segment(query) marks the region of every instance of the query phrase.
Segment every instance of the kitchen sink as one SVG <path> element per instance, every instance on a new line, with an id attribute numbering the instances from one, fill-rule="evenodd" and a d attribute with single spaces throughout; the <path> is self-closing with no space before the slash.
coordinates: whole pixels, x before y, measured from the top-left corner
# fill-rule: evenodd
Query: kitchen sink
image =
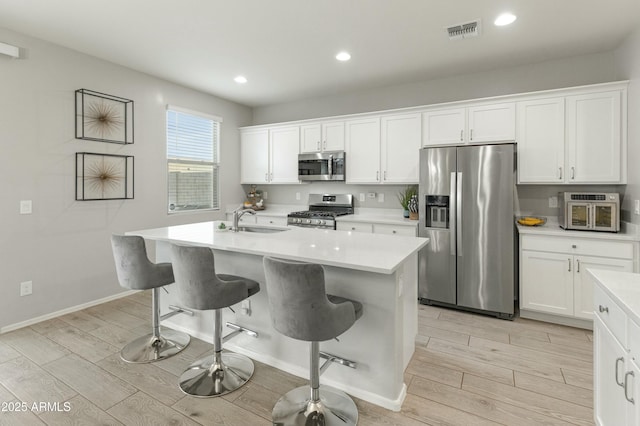
<path id="1" fill-rule="evenodd" d="M 237 228 L 241 232 L 264 233 L 277 233 L 285 231 L 287 231 L 290 229 L 284 228 L 267 227 L 253 226 L 241 226 Z"/>

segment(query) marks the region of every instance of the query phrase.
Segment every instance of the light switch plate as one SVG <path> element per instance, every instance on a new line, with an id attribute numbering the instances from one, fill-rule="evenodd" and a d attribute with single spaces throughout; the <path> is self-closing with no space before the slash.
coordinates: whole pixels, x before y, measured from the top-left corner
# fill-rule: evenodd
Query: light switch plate
<path id="1" fill-rule="evenodd" d="M 296 200 L 300 200 L 301 199 L 300 192 L 296 192 L 295 194 L 295 198 Z"/>
<path id="2" fill-rule="evenodd" d="M 634 214 L 636 215 L 640 215 L 640 200 L 634 200 Z"/>
<path id="3" fill-rule="evenodd" d="M 367 195 L 368 198 L 372 198 L 372 199 L 376 197 L 376 193 L 374 192 L 368 192 Z"/>
<path id="4" fill-rule="evenodd" d="M 20 203 L 20 214 L 32 214 L 32 200 L 21 200 Z"/>
<path id="5" fill-rule="evenodd" d="M 32 293 L 32 281 L 28 281 L 24 282 L 20 282 L 20 296 L 24 296 L 31 295 Z"/>
<path id="6" fill-rule="evenodd" d="M 378 196 L 378 201 L 379 203 L 383 203 L 384 201 L 384 193 L 379 193 Z"/>
<path id="7" fill-rule="evenodd" d="M 264 191 L 263 194 L 263 199 L 266 199 L 264 200 L 268 199 L 268 192 Z"/>
<path id="8" fill-rule="evenodd" d="M 549 208 L 557 208 L 558 206 L 558 197 L 556 196 L 550 196 L 548 200 Z"/>
<path id="9" fill-rule="evenodd" d="M 359 196 L 359 200 L 360 202 L 364 202 L 365 200 L 365 195 L 364 193 L 360 193 Z"/>

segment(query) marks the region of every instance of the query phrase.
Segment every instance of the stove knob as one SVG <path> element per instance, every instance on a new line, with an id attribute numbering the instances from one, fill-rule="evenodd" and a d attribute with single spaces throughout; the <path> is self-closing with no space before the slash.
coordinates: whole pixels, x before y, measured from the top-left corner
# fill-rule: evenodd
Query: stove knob
<path id="1" fill-rule="evenodd" d="M 324 220 L 319 220 L 318 224 L 319 223 L 321 225 L 325 225 L 326 221 Z"/>
<path id="2" fill-rule="evenodd" d="M 305 222 L 305 223 L 310 224 L 311 224 L 311 220 L 310 219 L 306 219 Z"/>
<path id="3" fill-rule="evenodd" d="M 296 223 L 300 223 L 303 221 L 299 218 L 298 218 L 296 219 L 295 220 Z"/>

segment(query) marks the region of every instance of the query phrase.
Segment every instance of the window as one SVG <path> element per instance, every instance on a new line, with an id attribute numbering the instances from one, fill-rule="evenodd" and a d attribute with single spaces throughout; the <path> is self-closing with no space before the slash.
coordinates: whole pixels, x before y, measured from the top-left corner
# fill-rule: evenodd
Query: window
<path id="1" fill-rule="evenodd" d="M 221 118 L 169 106 L 167 110 L 167 156 L 168 178 L 168 213 L 186 211 L 219 209 L 219 137 Z"/>

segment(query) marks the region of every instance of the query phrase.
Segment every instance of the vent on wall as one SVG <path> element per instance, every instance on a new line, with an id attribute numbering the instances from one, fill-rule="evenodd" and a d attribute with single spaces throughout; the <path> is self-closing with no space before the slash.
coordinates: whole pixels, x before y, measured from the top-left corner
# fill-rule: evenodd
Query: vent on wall
<path id="1" fill-rule="evenodd" d="M 448 34 L 450 40 L 459 40 L 472 37 L 477 37 L 480 33 L 480 19 L 474 21 L 449 27 L 447 28 Z"/>

